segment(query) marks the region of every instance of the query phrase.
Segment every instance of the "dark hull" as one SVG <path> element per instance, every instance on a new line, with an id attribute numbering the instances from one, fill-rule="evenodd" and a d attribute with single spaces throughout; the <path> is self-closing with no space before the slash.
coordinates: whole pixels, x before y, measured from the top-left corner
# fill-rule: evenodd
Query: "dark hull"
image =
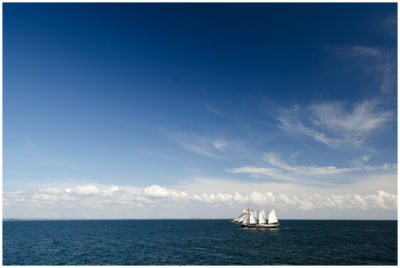
<path id="1" fill-rule="evenodd" d="M 242 223 L 241 227 L 246 228 L 261 229 L 277 228 L 280 225 L 278 224 L 274 224 L 258 225 L 243 225 Z"/>

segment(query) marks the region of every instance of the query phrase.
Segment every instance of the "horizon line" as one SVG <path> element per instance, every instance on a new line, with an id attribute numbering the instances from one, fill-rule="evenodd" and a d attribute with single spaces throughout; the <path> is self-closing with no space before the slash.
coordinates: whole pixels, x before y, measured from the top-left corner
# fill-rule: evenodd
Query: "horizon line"
<path id="1" fill-rule="evenodd" d="M 3 218 L 2 221 L 48 221 L 55 220 L 53 221 L 60 220 L 70 221 L 79 220 L 93 220 L 91 221 L 98 220 L 105 220 L 103 221 L 110 220 L 165 220 L 225 220 L 232 221 L 232 219 L 230 218 Z M 307 219 L 301 218 L 295 219 L 285 218 L 283 219 L 279 219 L 280 221 L 283 220 L 339 220 L 346 221 L 355 220 L 359 221 L 363 220 L 372 221 L 398 221 L 398 219 L 344 219 L 324 218 Z"/>

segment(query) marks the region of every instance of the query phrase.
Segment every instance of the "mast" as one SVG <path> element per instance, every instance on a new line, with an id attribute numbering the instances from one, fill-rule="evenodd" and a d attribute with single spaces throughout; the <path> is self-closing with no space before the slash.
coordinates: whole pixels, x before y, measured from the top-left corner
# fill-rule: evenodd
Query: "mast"
<path id="1" fill-rule="evenodd" d="M 257 200 L 257 210 L 256 215 L 257 225 L 259 225 L 259 204 Z"/>

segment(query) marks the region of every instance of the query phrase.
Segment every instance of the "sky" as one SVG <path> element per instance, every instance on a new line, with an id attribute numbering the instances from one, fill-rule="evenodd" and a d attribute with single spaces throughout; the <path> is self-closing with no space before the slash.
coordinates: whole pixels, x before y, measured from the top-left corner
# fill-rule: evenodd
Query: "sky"
<path id="1" fill-rule="evenodd" d="M 196 3 L 55 4 L 3 3 L 3 218 L 61 218 L 130 219 L 153 218 L 235 218 L 247 206 L 276 210 L 279 219 L 397 219 L 397 3 L 335 3 L 331 4 L 271 3 L 236 4 Z"/>

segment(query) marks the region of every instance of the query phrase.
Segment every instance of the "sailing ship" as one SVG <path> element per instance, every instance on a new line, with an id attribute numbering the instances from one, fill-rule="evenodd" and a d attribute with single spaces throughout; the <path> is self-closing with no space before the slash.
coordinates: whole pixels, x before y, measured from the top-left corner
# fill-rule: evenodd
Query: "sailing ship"
<path id="1" fill-rule="evenodd" d="M 272 211 L 267 211 L 268 219 L 268 223 L 264 210 L 259 211 L 255 211 L 249 208 L 245 209 L 243 209 L 243 211 L 241 215 L 233 220 L 232 222 L 239 224 L 241 224 L 241 227 L 252 228 L 275 228 L 279 226 L 279 224 L 278 220 L 276 216 L 275 209 L 270 210 Z"/>

